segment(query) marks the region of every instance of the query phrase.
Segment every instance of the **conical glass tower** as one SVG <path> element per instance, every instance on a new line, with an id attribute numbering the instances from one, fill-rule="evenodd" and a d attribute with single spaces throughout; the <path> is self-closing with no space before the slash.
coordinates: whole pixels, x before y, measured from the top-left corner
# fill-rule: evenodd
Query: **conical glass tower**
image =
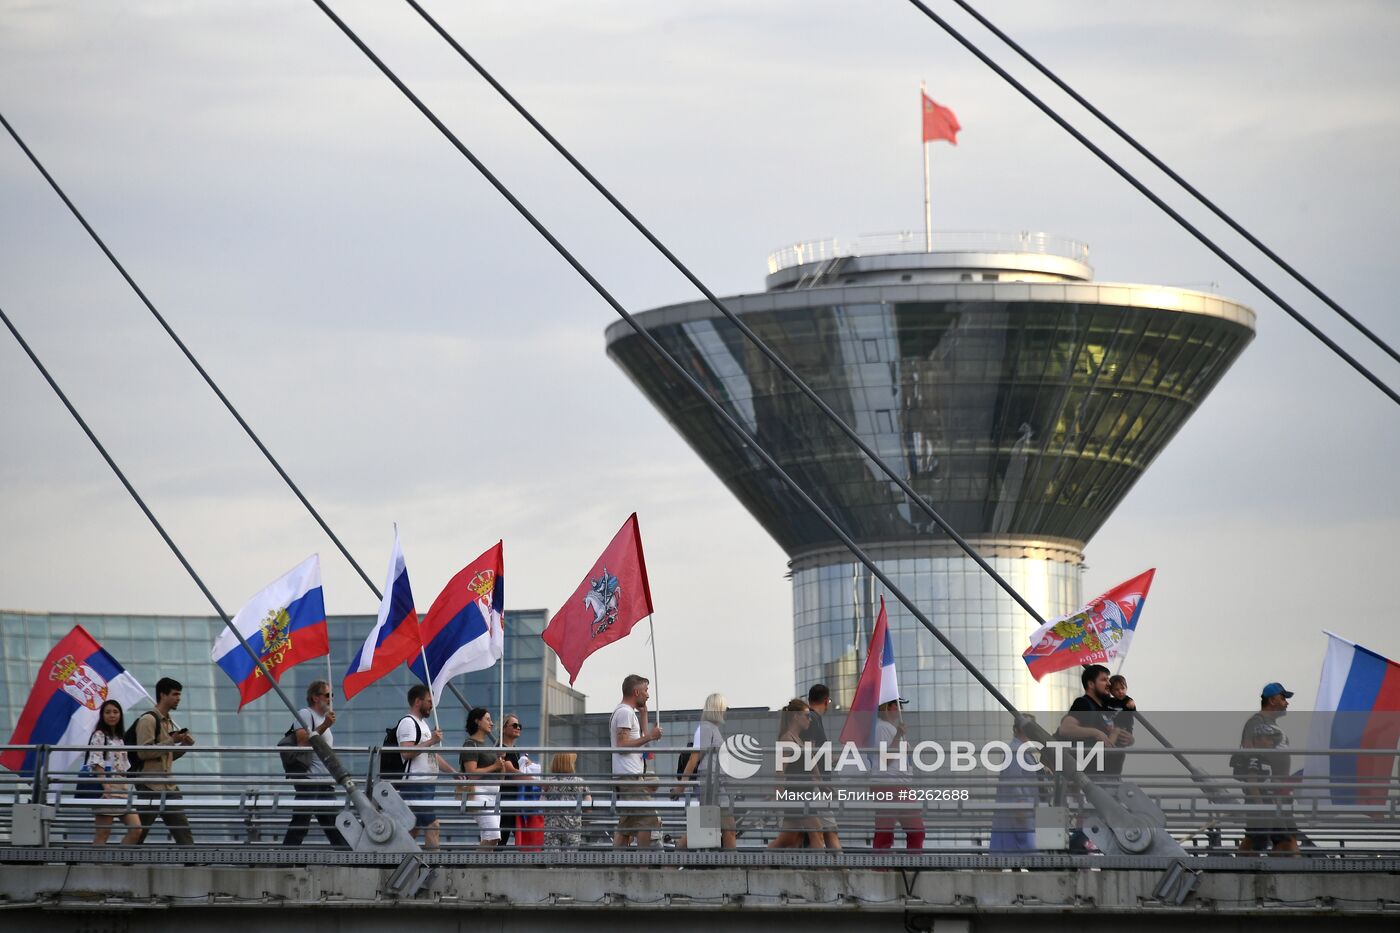
<path id="1" fill-rule="evenodd" d="M 770 256 L 766 291 L 724 300 L 1047 619 L 1082 606 L 1081 575 L 1084 546 L 1254 336 L 1254 312 L 1214 295 L 1168 287 L 1094 282 L 1085 244 L 1040 234 L 943 234 L 931 252 L 909 235 L 802 243 Z M 805 399 L 706 301 L 655 308 L 636 318 L 689 369 L 995 683 L 1023 710 L 1063 710 L 1081 690 L 1074 671 L 1031 680 L 1020 657 L 1036 624 Z M 607 351 L 791 557 L 796 689 L 825 681 L 843 706 L 850 698 L 873 620 L 879 584 L 623 321 L 607 330 Z M 899 604 L 887 600 L 903 694 L 921 710 L 993 710 L 999 707 Z"/>

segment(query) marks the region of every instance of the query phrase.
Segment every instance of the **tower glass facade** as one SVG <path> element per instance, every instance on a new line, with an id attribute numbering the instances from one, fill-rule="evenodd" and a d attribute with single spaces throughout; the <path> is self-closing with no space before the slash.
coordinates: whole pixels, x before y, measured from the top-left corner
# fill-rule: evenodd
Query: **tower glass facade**
<path id="1" fill-rule="evenodd" d="M 1080 567 L 1085 544 L 1252 339 L 1254 314 L 1235 302 L 1180 289 L 1091 283 L 1083 262 L 1014 254 L 924 253 L 826 259 L 769 275 L 774 291 L 724 301 L 831 408 L 1047 619 L 1081 607 Z M 993 682 L 1022 708 L 1061 709 L 1081 689 L 1069 673 L 1034 683 L 1019 658 L 1036 623 L 1004 593 L 733 325 L 706 301 L 649 310 L 637 316 L 644 328 L 748 431 Z M 838 538 L 641 338 L 620 322 L 608 329 L 608 352 L 789 555 L 794 589 L 795 687 L 826 681 L 844 700 L 868 641 L 876 592 Z M 903 693 L 924 709 L 993 709 L 990 697 L 896 601 L 887 599 Z"/>
<path id="2" fill-rule="evenodd" d="M 1020 657 L 1036 624 L 975 563 L 963 556 L 876 558 L 877 565 L 957 647 L 976 662 L 984 675 L 1022 710 L 1064 710 L 1082 690 L 1073 670 L 1047 676 L 1038 684 L 1028 676 Z M 793 569 L 795 671 L 798 687 L 825 682 L 843 705 L 848 704 L 864 660 L 878 606 L 869 599 L 879 586 L 863 565 L 848 557 L 845 561 L 809 562 Z M 897 660 L 900 691 L 915 711 L 981 710 L 1000 711 L 1001 707 L 899 602 L 886 598 L 886 609 Z M 1074 611 L 1080 604 L 1080 565 L 1057 559 L 992 557 L 988 563 L 1047 618 Z"/>

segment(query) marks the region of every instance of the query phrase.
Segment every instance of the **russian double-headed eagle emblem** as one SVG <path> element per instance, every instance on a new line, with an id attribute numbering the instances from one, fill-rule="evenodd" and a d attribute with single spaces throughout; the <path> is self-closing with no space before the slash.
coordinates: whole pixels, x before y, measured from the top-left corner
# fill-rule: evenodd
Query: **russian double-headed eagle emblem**
<path id="1" fill-rule="evenodd" d="M 292 647 L 292 638 L 289 630 L 290 619 L 285 607 L 270 610 L 259 627 L 263 645 L 262 659 L 269 668 L 279 665 Z M 254 677 L 262 677 L 261 669 L 255 669 Z"/>

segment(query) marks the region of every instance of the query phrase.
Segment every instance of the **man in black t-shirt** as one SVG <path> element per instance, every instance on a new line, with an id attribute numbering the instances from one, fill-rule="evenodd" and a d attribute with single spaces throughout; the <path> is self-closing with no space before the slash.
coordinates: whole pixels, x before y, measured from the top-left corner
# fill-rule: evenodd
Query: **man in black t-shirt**
<path id="1" fill-rule="evenodd" d="M 1085 693 L 1074 701 L 1057 729 L 1056 738 L 1074 742 L 1078 748 L 1101 743 L 1110 748 L 1133 745 L 1133 736 L 1130 730 L 1121 729 L 1117 723 L 1119 710 L 1110 707 L 1109 672 L 1105 666 L 1095 664 L 1084 667 L 1081 678 Z M 1100 769 L 1091 767 L 1085 769 L 1085 773 L 1098 773 Z"/>
<path id="2" fill-rule="evenodd" d="M 1110 748 L 1131 745 L 1133 741 L 1132 733 L 1121 729 L 1115 724 L 1119 711 L 1107 707 L 1106 703 L 1111 697 L 1109 689 L 1110 674 L 1106 667 L 1095 664 L 1084 667 L 1081 680 L 1085 693 L 1074 701 L 1056 731 L 1055 738 L 1074 742 L 1073 758 L 1066 762 L 1068 768 L 1079 760 L 1079 754 L 1086 746 L 1102 744 Z M 1069 845 L 1070 853 L 1082 853 L 1087 851 L 1087 838 L 1082 830 L 1077 829 L 1071 834 Z M 1083 769 L 1085 774 L 1093 775 L 1102 770 L 1091 765 Z"/>
<path id="3" fill-rule="evenodd" d="M 1299 853 L 1298 830 L 1291 811 L 1291 789 L 1284 784 L 1291 772 L 1287 738 L 1278 721 L 1287 711 L 1292 693 L 1277 682 L 1270 682 L 1261 691 L 1260 710 L 1245 723 L 1240 740 L 1241 748 L 1253 750 L 1236 769 L 1236 776 L 1243 782 L 1247 804 L 1271 804 L 1276 810 L 1271 814 L 1251 813 L 1246 819 L 1246 836 L 1238 848 L 1244 852 L 1260 852 L 1268 850 L 1295 855 Z"/>

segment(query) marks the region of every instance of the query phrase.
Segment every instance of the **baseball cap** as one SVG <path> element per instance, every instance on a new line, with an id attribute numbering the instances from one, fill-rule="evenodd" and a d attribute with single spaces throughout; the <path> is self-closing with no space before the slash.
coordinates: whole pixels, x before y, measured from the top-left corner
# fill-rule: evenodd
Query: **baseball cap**
<path id="1" fill-rule="evenodd" d="M 1280 694 L 1287 698 L 1292 698 L 1294 693 L 1286 690 L 1283 685 L 1277 682 L 1271 682 L 1263 687 L 1261 694 L 1261 699 L 1266 699 Z"/>

